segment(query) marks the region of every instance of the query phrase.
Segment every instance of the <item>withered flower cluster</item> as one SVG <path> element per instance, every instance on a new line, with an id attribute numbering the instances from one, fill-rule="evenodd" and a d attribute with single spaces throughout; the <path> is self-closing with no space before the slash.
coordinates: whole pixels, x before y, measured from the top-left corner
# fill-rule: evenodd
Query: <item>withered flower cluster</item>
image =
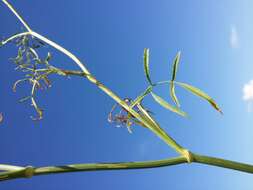
<path id="1" fill-rule="evenodd" d="M 31 90 L 30 95 L 24 97 L 19 100 L 19 102 L 24 102 L 30 100 L 32 105 L 35 109 L 38 115 L 37 117 L 30 117 L 34 120 L 38 120 L 42 119 L 43 114 L 43 110 L 39 107 L 35 99 L 35 94 L 38 89 L 47 89 L 51 87 L 51 82 L 49 79 L 49 75 L 56 72 L 56 68 L 49 64 L 49 62 L 51 59 L 51 54 L 49 51 L 44 59 L 40 57 L 38 51 L 40 48 L 46 45 L 41 41 L 36 38 L 29 35 L 24 35 L 11 41 L 18 47 L 18 52 L 16 57 L 11 59 L 16 66 L 15 70 L 23 72 L 25 74 L 23 78 L 16 81 L 13 86 L 13 91 L 16 92 L 17 85 L 21 83 L 28 82 L 31 86 Z"/>

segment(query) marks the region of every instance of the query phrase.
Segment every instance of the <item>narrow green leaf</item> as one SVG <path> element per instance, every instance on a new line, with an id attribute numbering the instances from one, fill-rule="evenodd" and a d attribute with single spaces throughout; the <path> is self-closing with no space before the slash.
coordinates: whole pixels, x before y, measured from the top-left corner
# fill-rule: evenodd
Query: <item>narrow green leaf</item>
<path id="1" fill-rule="evenodd" d="M 31 99 L 33 107 L 34 107 L 38 115 L 38 117 L 35 117 L 31 116 L 32 120 L 41 120 L 43 115 L 43 110 L 38 107 L 33 97 Z"/>
<path id="2" fill-rule="evenodd" d="M 176 113 L 180 115 L 185 117 L 186 115 L 187 117 L 187 114 L 179 109 L 180 108 L 175 107 L 171 105 L 163 99 L 157 95 L 152 92 L 151 93 L 151 94 L 156 102 L 158 103 L 165 108 L 170 110 L 171 111 Z"/>
<path id="3" fill-rule="evenodd" d="M 30 47 L 29 50 L 31 53 L 33 57 L 33 58 L 38 59 L 39 59 L 39 57 L 36 51 L 35 49 L 34 51 L 34 49 Z"/>
<path id="4" fill-rule="evenodd" d="M 174 81 L 171 81 L 170 88 L 170 95 L 172 99 L 179 108 L 180 106 L 180 104 L 177 97 L 175 93 L 175 86 Z"/>
<path id="5" fill-rule="evenodd" d="M 18 80 L 14 83 L 13 88 L 12 88 L 15 93 L 16 91 L 17 85 L 22 82 L 27 81 L 29 80 L 26 78 L 24 79 L 22 79 Z"/>
<path id="6" fill-rule="evenodd" d="M 152 85 L 151 79 L 150 78 L 149 63 L 149 50 L 150 49 L 146 48 L 144 50 L 144 71 L 147 79 L 150 84 Z"/>
<path id="7" fill-rule="evenodd" d="M 177 84 L 189 91 L 195 95 L 196 95 L 206 100 L 211 104 L 213 108 L 220 112 L 222 115 L 222 110 L 220 109 L 218 105 L 209 95 L 197 88 L 185 83 L 177 82 L 175 83 Z"/>
<path id="8" fill-rule="evenodd" d="M 23 56 L 23 51 L 21 47 L 19 47 L 18 52 L 17 58 L 19 58 Z"/>
<path id="9" fill-rule="evenodd" d="M 173 68 L 172 77 L 172 81 L 174 81 L 175 80 L 177 71 L 180 58 L 181 52 L 179 51 L 176 56 L 173 63 Z"/>
<path id="10" fill-rule="evenodd" d="M 170 95 L 172 99 L 179 108 L 180 106 L 179 102 L 175 93 L 175 88 L 174 81 L 176 77 L 177 70 L 180 58 L 181 52 L 179 51 L 176 56 L 173 63 L 172 73 L 172 77 L 170 85 Z"/>
<path id="11" fill-rule="evenodd" d="M 137 104 L 141 102 L 145 96 L 149 94 L 152 90 L 152 86 L 149 86 L 145 91 L 132 102 L 130 106 L 132 108 Z"/>
<path id="12" fill-rule="evenodd" d="M 29 99 L 31 99 L 31 96 L 27 96 L 25 97 L 24 97 L 20 99 L 19 100 L 20 104 L 21 103 Z"/>
<path id="13" fill-rule="evenodd" d="M 45 60 L 45 61 L 49 62 L 51 60 L 52 56 L 50 52 L 48 52 L 47 56 Z"/>

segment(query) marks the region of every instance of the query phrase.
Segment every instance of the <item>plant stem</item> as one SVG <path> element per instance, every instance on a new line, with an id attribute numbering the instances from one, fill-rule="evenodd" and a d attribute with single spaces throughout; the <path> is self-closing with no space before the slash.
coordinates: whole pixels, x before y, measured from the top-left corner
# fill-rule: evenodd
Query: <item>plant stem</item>
<path id="1" fill-rule="evenodd" d="M 110 170 L 133 169 L 139 169 L 152 168 L 169 166 L 182 164 L 184 163 L 188 163 L 186 158 L 183 156 L 179 156 L 177 157 L 160 160 L 149 161 L 137 162 L 127 162 L 109 163 L 105 163 L 83 164 L 78 164 L 62 166 L 58 166 L 35 168 L 35 175 L 41 175 L 57 173 L 70 172 L 87 171 Z M 201 155 L 192 153 L 192 158 L 193 158 L 192 162 L 202 164 L 215 166 L 230 169 L 244 172 L 249 173 L 253 173 L 253 165 L 227 160 L 219 158 Z"/>
<path id="2" fill-rule="evenodd" d="M 0 164 L 0 172 L 1 170 L 6 171 L 14 171 L 22 169 L 24 169 L 24 167 L 9 165 L 4 165 Z"/>
<path id="3" fill-rule="evenodd" d="M 6 0 L 2 0 L 5 5 L 13 12 L 18 19 L 24 26 L 26 28 L 28 32 L 31 32 L 32 31 L 28 24 L 27 24 L 21 16 L 21 15 L 17 13 L 13 6 Z"/>
<path id="4" fill-rule="evenodd" d="M 194 162 L 197 163 L 209 165 L 236 170 L 249 173 L 253 173 L 253 165 L 246 164 L 223 159 L 195 154 L 190 152 L 182 147 L 162 129 L 159 126 L 155 121 L 146 114 L 146 117 L 142 116 L 133 109 L 124 101 L 115 94 L 108 88 L 99 81 L 93 76 L 92 76 L 88 70 L 76 56 L 61 46 L 45 37 L 33 31 L 20 15 L 16 11 L 8 2 L 7 0 L 2 0 L 21 22 L 24 25 L 28 32 L 18 34 L 13 36 L 2 42 L 1 46 L 14 39 L 23 35 L 31 35 L 45 42 L 69 57 L 79 66 L 82 71 L 73 71 L 61 70 L 68 75 L 74 75 L 86 77 L 89 81 L 97 85 L 98 89 L 99 88 L 112 98 L 142 123 L 163 140 L 183 156 L 161 160 L 138 162 L 105 163 L 77 164 L 61 166 L 54 166 L 34 168 L 30 166 L 26 167 L 22 167 L 5 165 L 0 165 L 0 170 L 6 170 L 0 173 L 0 180 L 8 180 L 18 178 L 30 177 L 40 175 L 45 175 L 59 173 L 74 172 L 87 171 L 110 170 L 133 169 L 155 168 Z M 157 85 L 165 83 L 169 83 L 169 81 L 164 81 L 156 84 Z"/>
<path id="5" fill-rule="evenodd" d="M 24 33 L 19 33 L 12 36 L 8 38 L 1 42 L 1 46 L 2 46 L 15 39 L 16 38 L 23 36 L 30 35 L 30 32 L 22 32 Z"/>
<path id="6" fill-rule="evenodd" d="M 40 175 L 45 175 L 63 173 L 73 172 L 90 171 L 98 171 L 115 170 L 138 169 L 143 169 L 152 168 L 163 167 L 182 164 L 184 163 L 188 163 L 187 159 L 183 155 L 178 157 L 171 158 L 160 160 L 149 161 L 137 162 L 127 162 L 105 163 L 97 163 L 77 164 L 57 166 L 39 167 L 35 168 L 29 167 L 19 170 L 15 171 L 4 172 L 0 173 L 0 180 L 9 180 L 19 178 L 25 178 Z M 239 171 L 247 173 L 253 173 L 253 165 L 237 162 L 232 161 L 219 158 L 211 157 L 192 153 L 192 162 L 202 164 L 215 166 Z"/>
<path id="7" fill-rule="evenodd" d="M 25 27 L 28 30 L 29 34 L 43 41 L 53 47 L 67 56 L 75 62 L 80 68 L 83 72 L 84 76 L 91 82 L 93 83 L 100 89 L 113 99 L 119 104 L 136 118 L 159 137 L 167 144 L 170 146 L 179 153 L 184 156 L 189 160 L 190 160 L 189 156 L 190 156 L 189 152 L 178 144 L 175 140 L 166 133 L 162 128 L 157 125 L 144 117 L 133 109 L 129 107 L 129 105 L 113 92 L 94 77 L 76 56 L 66 49 L 49 39 L 35 32 L 31 29 L 27 23 L 18 13 L 10 3 L 6 0 L 2 0 L 15 15 Z"/>

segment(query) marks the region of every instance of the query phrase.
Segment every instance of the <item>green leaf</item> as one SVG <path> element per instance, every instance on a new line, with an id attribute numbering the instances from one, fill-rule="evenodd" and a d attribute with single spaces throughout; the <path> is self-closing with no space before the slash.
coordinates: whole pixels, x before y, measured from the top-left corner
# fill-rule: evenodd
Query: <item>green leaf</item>
<path id="1" fill-rule="evenodd" d="M 39 59 L 39 57 L 37 53 L 34 49 L 30 47 L 29 50 L 31 53 L 33 57 L 34 58 Z"/>
<path id="2" fill-rule="evenodd" d="M 32 120 L 41 120 L 43 115 L 43 110 L 38 107 L 36 102 L 35 101 L 33 97 L 31 97 L 32 105 L 35 109 L 38 115 L 38 117 L 35 117 L 31 116 Z"/>
<path id="3" fill-rule="evenodd" d="M 211 105 L 211 106 L 222 114 L 222 110 L 220 109 L 218 105 L 209 95 L 197 88 L 185 83 L 177 82 L 175 83 L 177 84 L 189 91 L 195 95 L 196 95 L 208 101 Z"/>
<path id="4" fill-rule="evenodd" d="M 176 113 L 180 115 L 185 117 L 186 115 L 187 117 L 187 114 L 179 109 L 180 108 L 175 107 L 171 105 L 163 99 L 157 95 L 152 92 L 151 93 L 151 94 L 156 102 L 158 103 L 165 108 L 170 110 L 171 111 Z"/>
<path id="5" fill-rule="evenodd" d="M 13 88 L 12 88 L 15 93 L 16 91 L 17 85 L 22 82 L 28 81 L 28 79 L 26 77 L 25 79 L 21 79 L 16 81 L 13 86 Z"/>
<path id="6" fill-rule="evenodd" d="M 170 85 L 170 95 L 172 99 L 179 108 L 180 106 L 179 102 L 175 93 L 175 88 L 174 81 L 176 77 L 177 70 L 180 58 L 181 52 L 179 51 L 176 56 L 173 63 L 172 76 L 172 77 Z"/>
<path id="7" fill-rule="evenodd" d="M 175 86 L 174 81 L 171 81 L 170 88 L 170 95 L 172 99 L 179 108 L 180 106 L 179 102 L 175 93 Z"/>
<path id="8" fill-rule="evenodd" d="M 172 81 L 174 81 L 176 77 L 177 70 L 180 58 L 181 52 L 179 51 L 176 56 L 173 63 L 173 68 L 172 77 Z"/>
<path id="9" fill-rule="evenodd" d="M 47 56 L 45 60 L 45 61 L 49 62 L 51 60 L 52 56 L 50 52 L 48 52 Z"/>
<path id="10" fill-rule="evenodd" d="M 152 86 L 149 86 L 145 91 L 132 102 L 130 106 L 132 108 L 137 104 L 141 102 L 145 96 L 149 94 L 152 90 Z"/>
<path id="11" fill-rule="evenodd" d="M 22 98 L 18 101 L 21 103 L 30 99 L 31 99 L 31 96 L 27 96 Z"/>
<path id="12" fill-rule="evenodd" d="M 149 50 L 150 49 L 146 48 L 144 50 L 144 71 L 147 79 L 150 84 L 152 85 L 151 79 L 150 78 L 149 63 Z"/>

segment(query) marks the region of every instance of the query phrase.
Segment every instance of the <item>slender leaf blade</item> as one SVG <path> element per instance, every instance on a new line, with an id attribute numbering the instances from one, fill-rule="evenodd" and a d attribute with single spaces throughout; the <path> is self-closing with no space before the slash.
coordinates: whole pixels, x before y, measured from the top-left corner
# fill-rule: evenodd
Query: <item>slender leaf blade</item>
<path id="1" fill-rule="evenodd" d="M 151 94 L 153 97 L 155 101 L 165 108 L 182 116 L 186 117 L 187 115 L 187 114 L 178 108 L 171 105 L 159 96 L 152 92 L 151 93 Z"/>
<path id="2" fill-rule="evenodd" d="M 170 95 L 172 99 L 179 108 L 180 106 L 180 105 L 177 97 L 175 92 L 175 88 L 174 81 L 176 78 L 177 71 L 180 58 L 181 54 L 181 52 L 179 51 L 176 56 L 173 63 L 172 73 L 172 77 L 170 85 Z"/>
<path id="3" fill-rule="evenodd" d="M 44 60 L 48 62 L 51 60 L 52 56 L 50 52 L 48 52 L 47 55 L 46 59 Z"/>
<path id="4" fill-rule="evenodd" d="M 173 63 L 173 68 L 172 77 L 172 81 L 174 81 L 175 80 L 178 67 L 179 61 L 181 56 L 181 52 L 179 51 L 176 56 Z"/>
<path id="5" fill-rule="evenodd" d="M 144 58 L 143 56 L 144 61 L 143 59 L 144 65 L 144 69 L 145 75 L 149 83 L 152 85 L 151 78 L 150 77 L 149 62 L 149 50 L 150 49 L 146 48 L 144 50 Z"/>
<path id="6" fill-rule="evenodd" d="M 175 93 L 175 86 L 174 81 L 171 81 L 170 88 L 170 95 L 172 99 L 175 103 L 177 106 L 178 107 L 180 107 L 180 104 L 177 97 Z"/>
<path id="7" fill-rule="evenodd" d="M 223 114 L 221 109 L 219 107 L 217 103 L 207 94 L 201 90 L 195 87 L 185 83 L 180 82 L 176 82 L 176 84 L 177 84 L 189 91 L 193 94 L 200 97 L 204 99 L 210 103 L 212 107 L 222 114 Z"/>

